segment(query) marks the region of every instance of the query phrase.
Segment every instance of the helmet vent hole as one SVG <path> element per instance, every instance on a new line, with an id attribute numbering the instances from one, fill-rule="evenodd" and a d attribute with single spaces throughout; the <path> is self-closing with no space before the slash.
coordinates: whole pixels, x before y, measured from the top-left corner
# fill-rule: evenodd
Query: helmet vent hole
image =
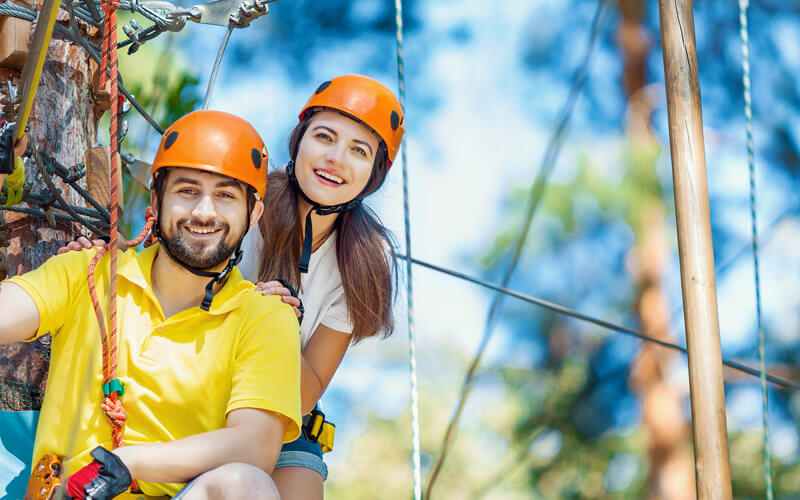
<path id="1" fill-rule="evenodd" d="M 251 158 L 255 167 L 258 169 L 262 168 L 261 167 L 262 159 L 261 152 L 257 149 L 253 148 L 252 150 L 251 148 Z"/>
<path id="2" fill-rule="evenodd" d="M 393 130 L 397 130 L 401 122 L 401 119 L 397 111 L 392 110 L 390 118 L 390 123 Z"/>
<path id="3" fill-rule="evenodd" d="M 167 137 L 164 144 L 164 150 L 168 149 L 174 144 L 177 139 L 179 134 L 177 131 L 172 131 Z"/>
<path id="4" fill-rule="evenodd" d="M 329 80 L 324 82 L 316 89 L 315 94 L 319 94 L 320 93 L 329 87 L 332 83 L 333 82 Z"/>

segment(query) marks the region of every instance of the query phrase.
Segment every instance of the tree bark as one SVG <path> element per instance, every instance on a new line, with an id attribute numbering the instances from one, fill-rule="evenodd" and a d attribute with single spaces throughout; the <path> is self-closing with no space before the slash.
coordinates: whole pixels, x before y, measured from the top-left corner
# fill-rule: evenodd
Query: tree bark
<path id="1" fill-rule="evenodd" d="M 92 65 L 88 53 L 81 47 L 58 37 L 55 32 L 48 48 L 47 56 L 29 122 L 31 140 L 40 151 L 47 154 L 66 166 L 72 166 L 82 161 L 85 150 L 96 144 L 98 120 L 103 111 L 93 104 L 91 88 Z M 3 250 L 5 271 L 11 276 L 23 273 L 39 266 L 65 242 L 75 239 L 80 233 L 80 227 L 73 223 L 58 222 L 54 228 L 45 219 L 3 210 L 3 221 L 6 227 L 5 234 L 0 230 L 0 239 L 6 239 L 9 246 Z M 50 339 L 46 336 L 34 342 L 0 346 L 0 381 L 12 381 L 15 388 L 25 385 L 29 391 L 43 394 L 46 383 L 49 359 Z M 53 179 L 67 202 L 74 205 L 84 205 L 82 198 L 55 175 Z M 0 79 L 16 88 L 22 72 L 12 68 L 0 67 Z M 0 410 L 39 409 L 35 408 L 18 408 L 16 402 L 0 399 Z M 44 189 L 44 183 L 39 179 L 33 184 L 33 191 Z M 35 167 L 27 170 L 28 183 L 37 173 Z M 67 13 L 61 10 L 58 19 L 63 23 Z M 7 95 L 8 89 L 4 86 L 0 91 L 0 96 Z M 36 394 L 22 394 L 29 399 Z"/>

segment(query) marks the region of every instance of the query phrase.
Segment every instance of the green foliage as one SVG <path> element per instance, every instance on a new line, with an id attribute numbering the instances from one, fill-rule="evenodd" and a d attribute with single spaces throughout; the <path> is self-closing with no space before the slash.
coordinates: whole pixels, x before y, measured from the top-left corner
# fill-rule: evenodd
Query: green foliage
<path id="1" fill-rule="evenodd" d="M 655 141 L 634 143 L 628 142 L 621 146 L 622 176 L 618 178 L 598 171 L 589 154 L 579 155 L 576 175 L 568 183 L 560 184 L 552 181 L 548 183 L 539 210 L 533 219 L 536 226 L 536 237 L 530 237 L 529 252 L 534 253 L 546 244 L 557 245 L 575 235 L 577 229 L 576 210 L 576 201 L 588 197 L 596 202 L 603 218 L 607 220 L 622 220 L 631 226 L 637 236 L 641 235 L 644 223 L 641 218 L 644 212 L 643 207 L 662 202 L 664 192 L 656 172 L 656 166 L 662 152 L 660 147 Z M 491 247 L 480 260 L 481 267 L 491 267 L 507 254 L 516 243 L 530 191 L 519 188 L 513 188 L 506 202 L 507 216 L 503 218 L 502 226 Z M 551 221 L 558 221 L 558 227 L 553 227 Z"/>

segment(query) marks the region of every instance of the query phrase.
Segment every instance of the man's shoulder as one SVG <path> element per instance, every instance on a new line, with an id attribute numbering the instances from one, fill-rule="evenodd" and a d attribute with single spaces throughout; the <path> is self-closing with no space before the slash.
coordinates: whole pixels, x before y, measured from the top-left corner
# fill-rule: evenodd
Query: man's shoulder
<path id="1" fill-rule="evenodd" d="M 235 310 L 245 318 L 255 319 L 280 313 L 284 306 L 291 310 L 291 306 L 283 302 L 280 296 L 274 295 L 264 295 L 249 282 L 245 282 L 247 285 L 236 295 L 235 300 L 238 306 Z"/>
<path id="2" fill-rule="evenodd" d="M 26 279 L 36 279 L 40 281 L 45 278 L 48 282 L 53 278 L 58 277 L 60 281 L 65 281 L 69 282 L 82 277 L 85 281 L 89 266 L 94 256 L 99 252 L 99 248 L 91 248 L 79 251 L 69 251 L 62 254 L 54 255 L 49 258 L 39 266 L 30 271 L 19 276 L 19 278 Z"/>
<path id="3" fill-rule="evenodd" d="M 292 307 L 282 301 L 279 295 L 264 295 L 253 287 L 241 291 L 236 295 L 237 307 L 230 312 L 237 318 L 244 330 L 254 327 L 258 329 L 266 328 L 291 331 L 295 335 L 299 327 Z"/>

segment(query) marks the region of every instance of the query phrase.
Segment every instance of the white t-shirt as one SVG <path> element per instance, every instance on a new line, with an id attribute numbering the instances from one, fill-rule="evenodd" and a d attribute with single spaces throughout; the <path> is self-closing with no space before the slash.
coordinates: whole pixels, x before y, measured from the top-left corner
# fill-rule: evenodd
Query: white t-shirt
<path id="1" fill-rule="evenodd" d="M 316 329 L 321 324 L 338 331 L 352 333 L 353 327 L 349 320 L 347 306 L 337 260 L 336 245 L 336 232 L 334 231 L 318 249 L 311 254 L 309 264 L 309 272 L 301 274 L 302 291 L 298 291 L 304 307 L 304 318 L 300 328 L 301 344 L 304 348 Z M 254 283 L 258 281 L 259 262 L 263 241 L 258 225 L 247 233 L 242 244 L 243 258 L 238 266 L 244 277 Z M 284 277 L 269 277 L 270 280 Z"/>

